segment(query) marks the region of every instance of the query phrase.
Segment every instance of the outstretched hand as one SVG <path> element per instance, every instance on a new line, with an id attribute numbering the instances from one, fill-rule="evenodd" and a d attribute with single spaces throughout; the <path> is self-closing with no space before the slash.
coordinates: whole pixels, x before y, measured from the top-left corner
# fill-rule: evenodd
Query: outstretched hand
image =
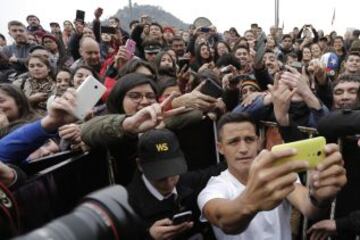
<path id="1" fill-rule="evenodd" d="M 48 131 L 53 131 L 62 126 L 63 125 L 76 121 L 76 117 L 73 114 L 75 109 L 76 103 L 76 92 L 74 88 L 70 88 L 60 97 L 56 97 L 52 103 L 48 110 L 48 115 L 41 120 L 42 127 Z"/>
<path id="2" fill-rule="evenodd" d="M 125 132 L 136 133 L 140 133 L 157 127 L 161 124 L 163 120 L 167 118 L 187 111 L 185 107 L 181 107 L 169 110 L 168 110 L 172 100 L 176 97 L 176 93 L 171 93 L 170 96 L 165 99 L 161 104 L 157 103 L 153 103 L 153 104 L 144 108 L 137 112 L 132 116 L 129 117 L 124 120 L 122 126 Z"/>

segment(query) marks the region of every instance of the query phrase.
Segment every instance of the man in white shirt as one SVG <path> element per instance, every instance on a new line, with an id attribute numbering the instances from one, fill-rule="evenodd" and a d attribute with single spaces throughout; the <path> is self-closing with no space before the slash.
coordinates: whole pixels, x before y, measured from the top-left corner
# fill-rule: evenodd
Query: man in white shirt
<path id="1" fill-rule="evenodd" d="M 328 144 L 325 148 L 326 158 L 315 168 L 311 174 L 310 190 L 297 182 L 298 177 L 296 172 L 307 168 L 309 164 L 305 161 L 292 161 L 278 166 L 273 163 L 278 159 L 296 154 L 294 149 L 289 149 L 275 153 L 264 150 L 258 154 L 260 143 L 256 125 L 246 114 L 228 113 L 219 120 L 218 127 L 219 138 L 218 149 L 224 156 L 228 165 L 228 169 L 222 172 L 219 176 L 211 178 L 205 188 L 198 196 L 198 204 L 204 218 L 212 224 L 217 239 L 273 239 L 291 239 L 290 224 L 291 204 L 307 217 L 314 217 L 324 208 L 328 207 L 335 196 L 346 183 L 346 177 L 341 155 L 336 144 Z"/>

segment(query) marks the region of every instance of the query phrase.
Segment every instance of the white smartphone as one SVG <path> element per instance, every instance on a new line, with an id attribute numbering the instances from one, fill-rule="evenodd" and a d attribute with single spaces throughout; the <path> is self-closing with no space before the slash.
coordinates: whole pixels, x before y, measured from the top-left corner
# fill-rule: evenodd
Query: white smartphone
<path id="1" fill-rule="evenodd" d="M 92 76 L 88 76 L 81 85 L 77 88 L 76 93 L 76 98 L 77 102 L 74 114 L 78 119 L 83 120 L 88 112 L 92 109 L 99 100 L 102 97 L 106 90 L 106 87 L 95 78 Z"/>

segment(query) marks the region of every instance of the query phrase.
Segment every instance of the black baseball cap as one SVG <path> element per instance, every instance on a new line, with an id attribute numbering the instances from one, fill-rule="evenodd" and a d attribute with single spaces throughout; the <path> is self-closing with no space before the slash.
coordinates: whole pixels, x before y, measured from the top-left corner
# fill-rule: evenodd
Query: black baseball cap
<path id="1" fill-rule="evenodd" d="M 161 51 L 161 45 L 159 44 L 148 44 L 150 45 L 146 45 L 144 48 L 144 52 L 147 53 L 157 53 Z"/>
<path id="2" fill-rule="evenodd" d="M 180 148 L 179 143 L 175 134 L 167 129 L 158 129 L 154 130 L 150 130 L 139 137 L 138 150 L 140 165 L 142 169 L 145 176 L 150 180 L 158 180 L 163 178 L 168 177 L 179 175 L 187 172 L 187 165 L 185 160 L 184 155 Z"/>
<path id="3" fill-rule="evenodd" d="M 51 28 L 52 26 L 56 27 L 60 27 L 59 23 L 55 22 L 50 22 L 49 26 L 50 24 Z"/>

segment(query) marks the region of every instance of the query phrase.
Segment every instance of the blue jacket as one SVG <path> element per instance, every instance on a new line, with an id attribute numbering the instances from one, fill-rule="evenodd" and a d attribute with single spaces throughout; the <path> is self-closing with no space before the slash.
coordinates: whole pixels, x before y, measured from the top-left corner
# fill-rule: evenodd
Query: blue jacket
<path id="1" fill-rule="evenodd" d="M 26 160 L 29 155 L 44 144 L 49 138 L 56 136 L 56 132 L 52 133 L 48 133 L 41 125 L 41 120 L 39 120 L 25 125 L 8 134 L 0 140 L 0 161 L 7 163 L 18 164 L 27 164 Z"/>

